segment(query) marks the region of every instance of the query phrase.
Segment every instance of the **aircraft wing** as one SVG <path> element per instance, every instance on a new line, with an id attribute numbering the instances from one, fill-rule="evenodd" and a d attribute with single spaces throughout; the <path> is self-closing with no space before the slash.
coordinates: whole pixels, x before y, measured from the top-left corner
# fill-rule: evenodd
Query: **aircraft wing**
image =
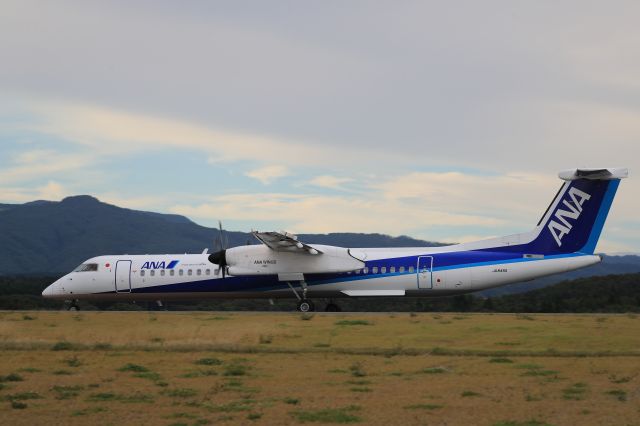
<path id="1" fill-rule="evenodd" d="M 273 250 L 278 251 L 295 252 L 303 254 L 320 254 L 323 253 L 307 244 L 300 242 L 295 235 L 283 231 L 279 232 L 263 232 L 253 231 L 252 233 L 254 237 Z"/>

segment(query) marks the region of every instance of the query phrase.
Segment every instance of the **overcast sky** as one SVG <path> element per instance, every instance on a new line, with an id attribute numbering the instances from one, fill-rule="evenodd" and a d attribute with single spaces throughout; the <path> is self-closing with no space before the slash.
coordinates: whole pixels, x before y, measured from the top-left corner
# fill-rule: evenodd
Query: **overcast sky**
<path id="1" fill-rule="evenodd" d="M 0 202 L 13 203 L 87 193 L 123 207 L 184 214 L 202 225 L 213 225 L 220 218 L 230 230 L 287 230 L 300 233 L 349 231 L 400 234 L 437 241 L 457 242 L 529 230 L 533 227 L 560 185 L 556 172 L 573 167 L 630 167 L 632 177 L 621 184 L 598 250 L 608 252 L 640 252 L 640 183 L 633 174 L 640 166 L 640 5 L 638 1 L 472 1 L 306 2 L 40 1 L 4 1 L 0 7 Z"/>

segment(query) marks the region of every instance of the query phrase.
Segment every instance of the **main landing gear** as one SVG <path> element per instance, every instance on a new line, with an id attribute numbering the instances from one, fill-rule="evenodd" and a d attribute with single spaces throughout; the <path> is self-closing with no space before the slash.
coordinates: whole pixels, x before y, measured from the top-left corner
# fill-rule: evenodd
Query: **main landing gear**
<path id="1" fill-rule="evenodd" d="M 325 312 L 340 312 L 342 311 L 339 305 L 338 305 L 334 303 L 330 300 L 328 304 L 327 304 L 325 308 Z"/>

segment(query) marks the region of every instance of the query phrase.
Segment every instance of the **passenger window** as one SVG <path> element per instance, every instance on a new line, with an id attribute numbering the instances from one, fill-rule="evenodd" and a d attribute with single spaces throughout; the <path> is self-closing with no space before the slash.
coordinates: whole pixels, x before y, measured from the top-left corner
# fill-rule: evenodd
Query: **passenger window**
<path id="1" fill-rule="evenodd" d="M 206 269 L 205 273 L 207 274 L 205 275 L 210 275 L 210 269 Z"/>
<path id="2" fill-rule="evenodd" d="M 184 275 L 184 270 L 182 269 L 179 270 L 179 275 L 182 276 Z"/>
<path id="3" fill-rule="evenodd" d="M 402 265 L 399 269 L 399 272 L 402 273 L 405 271 L 405 267 L 403 266 Z"/>
<path id="4" fill-rule="evenodd" d="M 367 268 L 366 266 L 363 270 L 364 275 L 365 274 L 368 274 L 369 270 L 368 266 Z"/>
<path id="5" fill-rule="evenodd" d="M 173 269 L 171 270 L 170 271 L 170 276 L 174 276 L 174 272 L 175 273 Z"/>
<path id="6" fill-rule="evenodd" d="M 140 276 L 145 276 L 145 270 L 141 270 L 140 272 Z"/>
<path id="7" fill-rule="evenodd" d="M 414 267 L 412 266 L 409 267 L 409 272 L 412 273 L 414 272 Z"/>
<path id="8" fill-rule="evenodd" d="M 160 271 L 160 275 L 163 276 L 165 275 L 165 270 L 164 269 Z"/>
<path id="9" fill-rule="evenodd" d="M 390 267 L 390 273 L 394 273 L 396 272 L 396 268 L 394 267 Z"/>
<path id="10" fill-rule="evenodd" d="M 155 270 L 150 270 L 150 276 L 154 276 L 155 274 Z"/>
<path id="11" fill-rule="evenodd" d="M 193 271 L 190 269 L 188 271 L 188 276 L 191 276 Z"/>
<path id="12" fill-rule="evenodd" d="M 197 271 L 196 271 L 198 276 L 200 276 L 202 271 L 200 270 L 202 269 L 197 269 Z"/>
<path id="13" fill-rule="evenodd" d="M 381 269 L 381 273 L 384 273 L 382 274 L 386 273 L 387 269 L 386 267 L 382 267 Z"/>
<path id="14" fill-rule="evenodd" d="M 378 267 L 374 267 L 373 266 L 372 271 L 373 274 L 377 274 L 378 272 Z"/>
<path id="15" fill-rule="evenodd" d="M 355 271 L 356 274 L 360 274 L 360 271 L 362 270 L 359 269 Z"/>

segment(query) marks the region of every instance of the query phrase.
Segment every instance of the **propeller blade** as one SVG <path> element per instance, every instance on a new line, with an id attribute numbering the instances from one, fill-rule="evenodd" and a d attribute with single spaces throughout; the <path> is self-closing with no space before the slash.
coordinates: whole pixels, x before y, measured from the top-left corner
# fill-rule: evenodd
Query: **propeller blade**
<path id="1" fill-rule="evenodd" d="M 222 224 L 223 223 L 218 219 L 218 235 L 216 244 L 219 250 L 209 256 L 208 259 L 211 263 L 218 265 L 217 269 L 215 271 L 215 275 L 219 275 L 222 270 L 222 279 L 226 278 L 227 271 L 226 252 L 227 245 L 227 241 Z"/>
<path id="2" fill-rule="evenodd" d="M 221 221 L 219 220 L 219 226 L 220 246 L 220 250 L 223 250 L 227 248 L 227 241 Z"/>

